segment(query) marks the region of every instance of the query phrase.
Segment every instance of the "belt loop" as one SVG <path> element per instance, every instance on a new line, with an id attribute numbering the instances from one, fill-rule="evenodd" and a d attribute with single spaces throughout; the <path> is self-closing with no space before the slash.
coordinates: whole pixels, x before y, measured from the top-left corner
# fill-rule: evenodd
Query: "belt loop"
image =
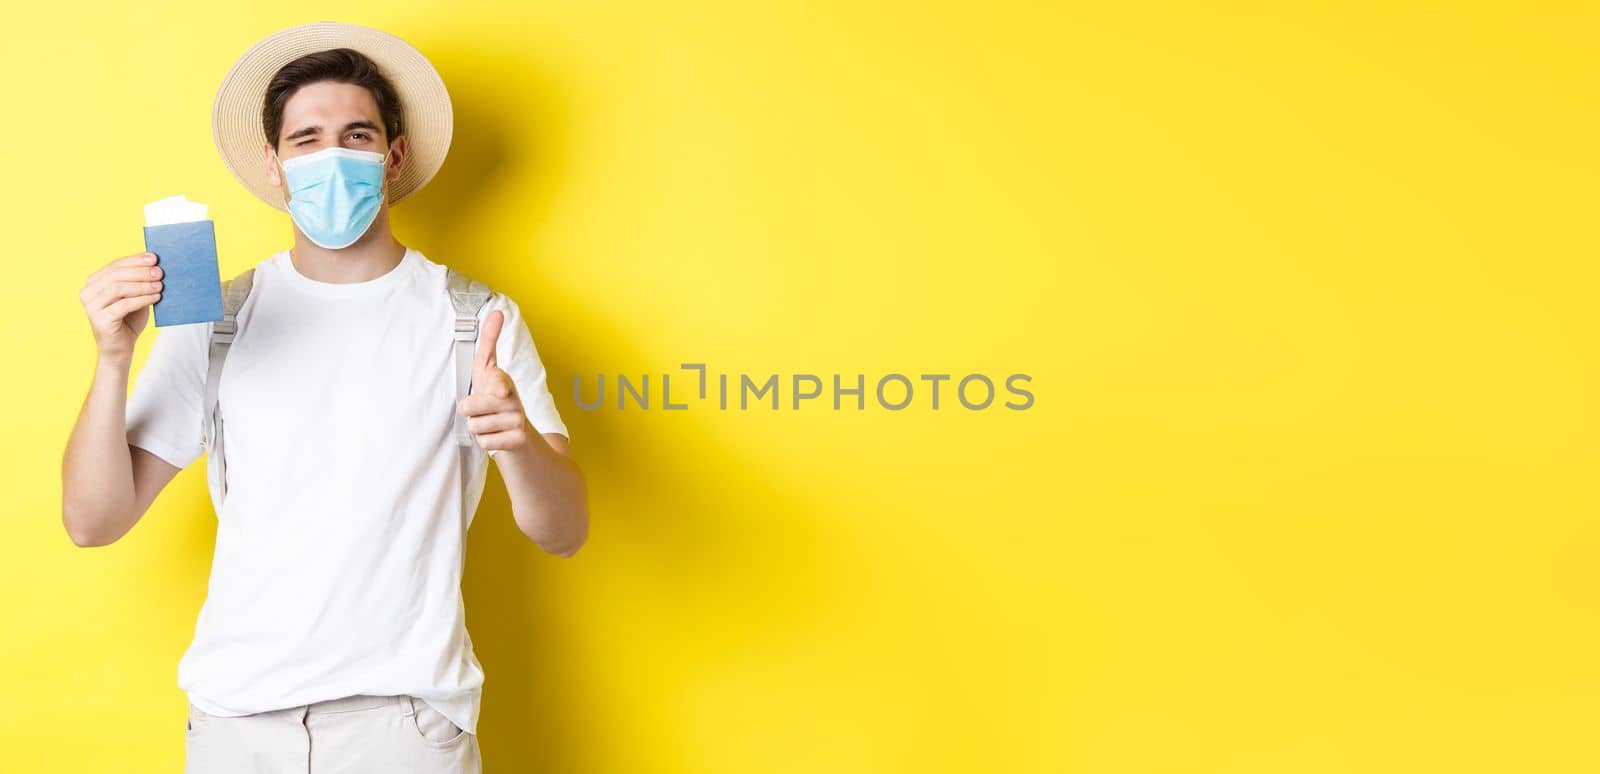
<path id="1" fill-rule="evenodd" d="M 409 718 L 415 714 L 415 709 L 414 700 L 411 695 L 407 694 L 399 697 L 399 702 L 401 705 L 403 716 Z"/>

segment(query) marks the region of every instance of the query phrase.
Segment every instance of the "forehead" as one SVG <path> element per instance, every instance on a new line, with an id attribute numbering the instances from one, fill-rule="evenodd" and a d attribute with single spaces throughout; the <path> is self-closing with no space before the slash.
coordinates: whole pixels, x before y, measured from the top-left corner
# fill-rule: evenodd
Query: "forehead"
<path id="1" fill-rule="evenodd" d="M 286 134 L 306 126 L 321 125 L 326 129 L 343 125 L 351 121 L 365 119 L 382 126 L 379 110 L 371 93 L 365 88 L 353 84 L 332 82 L 317 82 L 300 87 L 287 101 L 284 106 L 282 130 Z"/>

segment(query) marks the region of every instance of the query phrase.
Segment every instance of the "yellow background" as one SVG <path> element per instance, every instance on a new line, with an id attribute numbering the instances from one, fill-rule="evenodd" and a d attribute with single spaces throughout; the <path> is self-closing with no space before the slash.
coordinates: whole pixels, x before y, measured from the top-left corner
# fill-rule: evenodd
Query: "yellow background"
<path id="1" fill-rule="evenodd" d="M 88 385 L 95 351 L 76 293 L 91 270 L 141 248 L 142 203 L 178 192 L 212 205 L 225 276 L 289 246 L 290 222 L 236 185 L 213 149 L 209 118 L 215 87 L 236 56 L 269 31 L 319 18 L 369 24 L 401 35 L 433 58 L 456 101 L 456 142 L 438 179 L 394 211 L 399 239 L 512 295 L 527 313 L 594 496 L 591 542 L 571 561 L 542 554 L 515 529 L 496 473 L 472 532 L 465 585 L 470 629 L 487 672 L 480 740 L 490 773 L 1595 771 L 1600 675 L 1595 607 L 1596 477 L 1596 11 L 1582 3 L 782 3 L 384 2 L 290 12 L 265 3 L 31 4 L 9 9 L 0 39 L 7 367 L 0 726 L 5 771 L 178 771 L 185 703 L 174 673 L 203 598 L 215 528 L 200 463 L 184 472 L 129 535 L 109 548 L 77 549 L 59 525 L 59 456 Z M 729 373 L 1031 373 L 1034 409 L 867 411 L 578 410 L 569 389 L 574 375 L 664 373 L 689 360 Z"/>

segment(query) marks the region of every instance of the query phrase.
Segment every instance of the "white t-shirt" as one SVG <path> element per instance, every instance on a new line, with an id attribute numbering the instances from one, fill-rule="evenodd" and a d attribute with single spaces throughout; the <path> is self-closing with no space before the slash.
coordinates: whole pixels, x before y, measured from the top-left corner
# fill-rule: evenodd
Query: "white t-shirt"
<path id="1" fill-rule="evenodd" d="M 466 536 L 486 481 L 488 456 L 476 446 L 465 471 L 455 434 L 454 312 L 446 291 L 446 268 L 410 248 L 395 269 L 366 282 L 326 283 L 299 274 L 285 250 L 258 264 L 218 386 L 229 478 L 226 499 L 212 486 L 213 503 L 222 502 L 207 597 L 199 613 L 193 641 L 178 663 L 178 684 L 197 707 L 214 715 L 239 716 L 354 694 L 417 695 L 466 731 L 476 733 L 483 673 L 467 633 L 461 592 Z M 183 469 L 202 455 L 202 408 L 211 323 L 161 327 L 126 405 L 128 441 Z M 546 384 L 546 373 L 517 304 L 495 291 L 478 317 L 500 308 L 506 316 L 496 347 L 497 365 L 512 377 L 530 423 L 537 432 L 567 433 Z"/>

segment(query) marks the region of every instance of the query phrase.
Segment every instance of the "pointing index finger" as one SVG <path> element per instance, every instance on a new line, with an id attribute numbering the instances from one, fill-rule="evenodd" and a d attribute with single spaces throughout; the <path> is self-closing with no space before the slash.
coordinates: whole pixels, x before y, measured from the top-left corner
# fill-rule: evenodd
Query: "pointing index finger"
<path id="1" fill-rule="evenodd" d="M 496 365 L 496 350 L 497 340 L 503 327 L 504 315 L 502 311 L 497 309 L 489 313 L 485 318 L 479 331 L 477 344 L 476 365 L 479 370 Z"/>

